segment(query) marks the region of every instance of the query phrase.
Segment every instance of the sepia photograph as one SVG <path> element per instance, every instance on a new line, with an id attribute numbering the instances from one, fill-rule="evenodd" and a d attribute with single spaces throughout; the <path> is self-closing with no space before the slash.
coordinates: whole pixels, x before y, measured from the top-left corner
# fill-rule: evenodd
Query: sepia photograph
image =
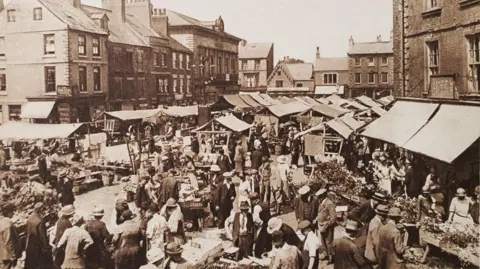
<path id="1" fill-rule="evenodd" d="M 480 0 L 0 0 L 0 269 L 480 269 Z"/>

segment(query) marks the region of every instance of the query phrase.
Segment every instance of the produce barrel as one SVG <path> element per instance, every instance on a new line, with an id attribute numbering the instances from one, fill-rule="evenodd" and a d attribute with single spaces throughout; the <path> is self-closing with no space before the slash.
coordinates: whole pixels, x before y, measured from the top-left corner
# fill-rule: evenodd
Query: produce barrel
<path id="1" fill-rule="evenodd" d="M 275 155 L 281 155 L 282 151 L 282 145 L 280 144 L 276 144 L 275 147 Z"/>

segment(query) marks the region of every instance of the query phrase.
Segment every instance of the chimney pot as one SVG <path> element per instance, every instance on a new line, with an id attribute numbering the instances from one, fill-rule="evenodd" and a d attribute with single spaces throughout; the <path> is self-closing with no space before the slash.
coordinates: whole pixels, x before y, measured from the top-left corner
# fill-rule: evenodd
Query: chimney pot
<path id="1" fill-rule="evenodd" d="M 0 0 L 0 12 L 3 11 L 4 7 L 4 1 L 2 0 Z"/>
<path id="2" fill-rule="evenodd" d="M 378 35 L 377 38 L 377 42 L 381 42 L 382 40 L 381 35 Z"/>

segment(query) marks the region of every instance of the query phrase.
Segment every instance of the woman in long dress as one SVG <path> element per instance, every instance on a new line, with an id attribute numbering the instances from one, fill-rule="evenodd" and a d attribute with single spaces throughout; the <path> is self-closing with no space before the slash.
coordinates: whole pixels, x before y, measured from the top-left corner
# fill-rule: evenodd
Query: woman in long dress
<path id="1" fill-rule="evenodd" d="M 380 162 L 377 167 L 376 176 L 378 180 L 379 187 L 387 192 L 391 195 L 392 193 L 392 187 L 390 173 L 390 169 L 387 165 L 385 157 L 381 156 L 379 160 L 380 160 Z"/>
<path id="2" fill-rule="evenodd" d="M 118 233 L 114 235 L 113 239 L 113 243 L 115 247 L 114 261 L 115 263 L 115 269 L 127 269 L 138 268 L 143 264 L 141 264 L 145 257 L 142 257 L 141 251 L 141 244 L 143 237 L 140 227 L 140 223 L 133 221 L 133 215 L 131 211 L 127 209 L 122 214 L 122 218 L 124 221 L 119 227 Z"/>
<path id="3" fill-rule="evenodd" d="M 456 197 L 453 198 L 450 205 L 449 212 L 450 212 L 448 220 L 455 223 L 466 224 L 474 224 L 473 219 L 470 214 L 470 208 L 473 204 L 472 200 L 468 197 L 466 197 L 465 190 L 462 188 L 457 189 Z"/>

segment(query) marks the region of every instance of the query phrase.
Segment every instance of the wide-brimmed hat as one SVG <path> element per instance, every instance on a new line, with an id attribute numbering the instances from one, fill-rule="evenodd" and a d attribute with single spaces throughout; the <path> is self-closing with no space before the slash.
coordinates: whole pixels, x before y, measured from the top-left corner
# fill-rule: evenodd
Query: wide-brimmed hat
<path id="1" fill-rule="evenodd" d="M 428 186 L 424 186 L 423 188 L 422 186 L 422 193 L 425 194 L 430 194 L 431 192 L 429 187 Z"/>
<path id="2" fill-rule="evenodd" d="M 256 200 L 260 198 L 259 194 L 255 192 L 254 192 L 250 194 L 249 195 L 249 199 L 252 200 Z"/>
<path id="3" fill-rule="evenodd" d="M 183 252 L 183 248 L 176 242 L 172 242 L 168 244 L 167 243 L 166 249 L 166 253 L 170 255 L 181 254 Z"/>
<path id="4" fill-rule="evenodd" d="M 401 211 L 401 209 L 397 207 L 391 207 L 388 212 L 388 217 L 400 217 L 402 216 Z"/>
<path id="5" fill-rule="evenodd" d="M 221 171 L 220 167 L 217 165 L 211 165 L 210 170 L 210 171 L 214 172 L 218 172 Z"/>
<path id="6" fill-rule="evenodd" d="M 78 214 L 76 214 L 72 217 L 71 221 L 72 225 L 76 225 L 85 223 L 84 222 L 84 219 L 82 215 Z"/>
<path id="7" fill-rule="evenodd" d="M 160 209 L 157 203 L 151 203 L 148 210 L 149 212 L 154 214 L 160 212 Z"/>
<path id="8" fill-rule="evenodd" d="M 75 207 L 72 205 L 66 205 L 60 210 L 60 214 L 63 216 L 71 216 L 75 214 Z"/>
<path id="9" fill-rule="evenodd" d="M 93 209 L 92 216 L 100 217 L 104 216 L 105 212 L 104 213 L 104 209 L 97 207 L 96 207 Z"/>
<path id="10" fill-rule="evenodd" d="M 280 156 L 277 158 L 277 162 L 281 164 L 287 163 L 288 159 L 286 156 Z"/>
<path id="11" fill-rule="evenodd" d="M 68 173 L 66 169 L 63 170 L 62 170 L 58 173 L 58 177 L 62 178 L 60 177 L 66 177 Z"/>
<path id="12" fill-rule="evenodd" d="M 326 193 L 327 191 L 327 189 L 321 188 L 323 189 L 319 189 L 315 194 L 317 196 L 319 196 Z"/>
<path id="13" fill-rule="evenodd" d="M 301 230 L 308 228 L 310 228 L 312 224 L 311 223 L 311 222 L 307 220 L 305 220 L 301 221 L 298 225 L 298 229 Z"/>
<path id="14" fill-rule="evenodd" d="M 387 199 L 385 195 L 379 192 L 375 192 L 372 198 L 372 199 L 377 201 L 381 203 L 387 203 Z"/>
<path id="15" fill-rule="evenodd" d="M 224 172 L 223 175 L 224 178 L 232 178 L 233 174 L 232 172 Z"/>
<path id="16" fill-rule="evenodd" d="M 146 255 L 147 260 L 151 263 L 154 263 L 159 261 L 165 257 L 165 253 L 162 250 L 162 248 L 153 248 L 149 250 Z"/>
<path id="17" fill-rule="evenodd" d="M 458 188 L 456 192 L 456 196 L 460 197 L 464 197 L 466 196 L 466 192 L 465 189 L 461 188 Z"/>
<path id="18" fill-rule="evenodd" d="M 178 206 L 177 201 L 173 198 L 169 198 L 166 203 L 166 207 L 169 208 L 176 208 Z"/>
<path id="19" fill-rule="evenodd" d="M 300 195 L 304 195 L 308 193 L 309 191 L 310 193 L 310 187 L 306 185 L 302 187 L 301 187 L 298 192 L 299 192 Z"/>
<path id="20" fill-rule="evenodd" d="M 275 231 L 279 230 L 281 227 L 283 223 L 284 222 L 280 219 L 275 217 L 273 218 L 272 218 L 268 221 L 267 230 L 268 233 L 271 234 Z"/>
<path id="21" fill-rule="evenodd" d="M 30 165 L 29 167 L 28 165 L 27 172 L 31 173 L 29 172 L 34 172 L 38 171 L 38 167 L 35 165 Z"/>
<path id="22" fill-rule="evenodd" d="M 246 210 L 250 209 L 250 207 L 248 203 L 249 202 L 243 201 L 240 203 L 240 209 L 242 210 Z"/>
<path id="23" fill-rule="evenodd" d="M 345 230 L 350 231 L 358 231 L 360 230 L 359 223 L 357 221 L 353 220 L 347 219 L 346 226 L 345 225 Z"/>
<path id="24" fill-rule="evenodd" d="M 381 204 L 380 204 L 376 207 L 375 212 L 380 215 L 386 215 L 384 216 L 388 215 L 389 210 L 388 206 Z"/>

